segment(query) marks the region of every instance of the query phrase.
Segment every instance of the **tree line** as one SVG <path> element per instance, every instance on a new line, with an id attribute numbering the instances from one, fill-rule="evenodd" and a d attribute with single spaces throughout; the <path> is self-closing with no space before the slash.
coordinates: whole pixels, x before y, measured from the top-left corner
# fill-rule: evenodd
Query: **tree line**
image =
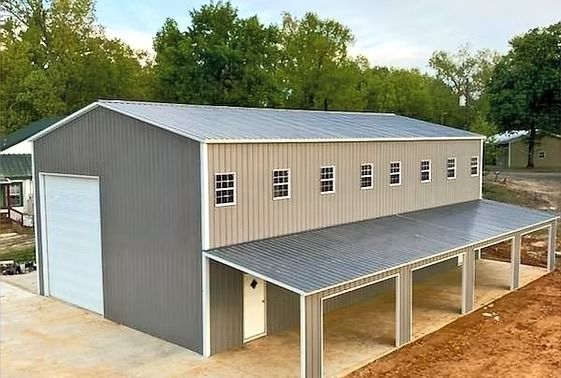
<path id="1" fill-rule="evenodd" d="M 331 110 L 390 112 L 475 131 L 489 135 L 501 130 L 526 129 L 535 135 L 539 129 L 548 132 L 561 132 L 561 22 L 546 28 L 537 28 L 512 39 L 510 52 L 503 56 L 489 50 L 474 51 L 466 45 L 455 52 L 435 51 L 428 63 L 433 73 L 429 74 L 418 70 L 377 66 L 362 56 L 351 56 L 348 49 L 356 40 L 350 29 L 335 20 L 324 19 L 313 13 L 306 13 L 301 19 L 285 12 L 279 24 L 264 25 L 257 16 L 243 18 L 229 2 L 210 3 L 190 11 L 190 25 L 183 30 L 172 18 L 167 19 L 153 39 L 154 55 L 134 50 L 118 39 L 108 38 L 103 28 L 96 20 L 94 0 L 0 0 L 1 12 L 0 52 L 3 56 L 0 71 L 0 133 L 4 135 L 42 117 L 68 114 L 99 98 L 117 98 L 203 104 Z"/>

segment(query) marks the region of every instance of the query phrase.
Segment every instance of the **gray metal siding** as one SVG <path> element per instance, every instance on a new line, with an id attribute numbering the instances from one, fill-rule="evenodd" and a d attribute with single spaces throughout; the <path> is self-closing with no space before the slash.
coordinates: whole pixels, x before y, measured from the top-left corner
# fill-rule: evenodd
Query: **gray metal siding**
<path id="1" fill-rule="evenodd" d="M 100 180 L 102 252 L 105 316 L 109 319 L 189 348 L 202 353 L 201 249 L 200 180 L 199 143 L 195 142 L 106 109 L 99 108 L 89 112 L 34 142 L 36 172 L 99 176 Z M 37 213 L 38 236 L 43 225 Z M 39 181 L 36 175 L 35 182 L 37 194 Z"/>
<path id="2" fill-rule="evenodd" d="M 266 296 L 267 308 L 267 333 L 270 334 L 290 328 L 294 327 L 298 327 L 300 316 L 300 296 L 297 294 L 285 289 L 271 283 L 267 283 L 267 292 Z"/>
<path id="3" fill-rule="evenodd" d="M 337 309 L 372 299 L 378 295 L 386 293 L 395 290 L 395 280 L 391 279 L 388 279 L 383 281 L 360 288 L 337 296 L 326 299 L 323 304 L 323 308 L 324 314 L 328 313 Z"/>
<path id="4" fill-rule="evenodd" d="M 449 271 L 458 268 L 458 258 L 454 257 L 437 263 L 432 264 L 422 268 L 418 269 L 413 272 L 413 282 L 419 282 L 424 280 L 430 278 L 436 274 Z"/>
<path id="5" fill-rule="evenodd" d="M 239 271 L 214 261 L 210 261 L 210 326 L 211 354 L 218 353 L 243 344 L 243 274 Z"/>

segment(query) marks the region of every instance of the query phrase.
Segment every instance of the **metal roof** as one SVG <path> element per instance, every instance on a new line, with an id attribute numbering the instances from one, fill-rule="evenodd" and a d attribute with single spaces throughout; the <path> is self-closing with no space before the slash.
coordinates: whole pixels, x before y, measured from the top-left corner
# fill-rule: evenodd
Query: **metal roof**
<path id="1" fill-rule="evenodd" d="M 61 121 L 65 117 L 52 117 L 50 118 L 44 118 L 33 122 L 0 139 L 0 151 L 3 151 L 16 144 L 26 140 L 32 136 L 49 127 L 57 122 Z"/>
<path id="2" fill-rule="evenodd" d="M 3 179 L 31 178 L 32 174 L 31 154 L 0 154 L 0 178 Z"/>
<path id="3" fill-rule="evenodd" d="M 485 241 L 524 228 L 555 219 L 555 215 L 539 211 L 487 200 L 480 200 L 403 214 L 315 230 L 215 249 L 205 252 L 210 258 L 240 269 L 260 275 L 301 294 L 317 292 L 327 288 L 404 265 L 442 253 Z"/>
<path id="4" fill-rule="evenodd" d="M 109 109 L 200 142 L 214 143 L 251 142 L 266 142 L 353 141 L 400 139 L 480 139 L 484 137 L 470 132 L 393 114 L 327 111 L 295 110 L 260 108 L 250 108 L 142 102 L 115 100 L 100 100 L 53 126 L 55 128 L 77 117 L 80 113 L 98 107 Z"/>
<path id="5" fill-rule="evenodd" d="M 514 131 L 507 131 L 503 133 L 497 134 L 490 137 L 487 139 L 499 145 L 507 144 L 528 136 L 529 132 L 528 130 L 518 130 Z M 556 134 L 545 134 L 540 132 L 540 130 L 537 130 L 537 137 L 549 136 L 559 138 L 561 138 L 561 136 Z"/>

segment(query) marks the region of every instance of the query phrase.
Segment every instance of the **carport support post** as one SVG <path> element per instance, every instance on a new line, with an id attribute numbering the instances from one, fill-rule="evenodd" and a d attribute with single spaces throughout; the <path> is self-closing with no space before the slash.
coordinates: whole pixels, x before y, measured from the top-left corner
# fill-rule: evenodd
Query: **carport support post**
<path id="1" fill-rule="evenodd" d="M 307 296 L 300 295 L 300 355 L 301 377 L 306 378 L 318 378 L 323 376 L 323 339 L 322 302 L 319 294 Z"/>
<path id="2" fill-rule="evenodd" d="M 556 239 L 557 221 L 556 219 L 554 222 L 552 222 L 549 228 L 548 243 L 548 271 L 551 272 L 555 270 L 556 261 L 555 260 Z"/>
<path id="3" fill-rule="evenodd" d="M 520 280 L 520 263 L 521 255 L 520 257 L 521 251 L 521 234 L 517 233 L 512 240 L 511 251 L 512 278 L 511 285 L 511 290 L 515 290 L 519 288 Z"/>
<path id="4" fill-rule="evenodd" d="M 464 255 L 462 270 L 462 305 L 461 310 L 463 315 L 473 310 L 475 298 L 474 299 L 475 289 L 475 263 L 476 257 L 474 248 L 468 248 Z"/>
<path id="5" fill-rule="evenodd" d="M 396 346 L 399 347 L 411 341 L 412 337 L 412 284 L 412 268 L 407 266 L 400 269 L 396 287 Z"/>

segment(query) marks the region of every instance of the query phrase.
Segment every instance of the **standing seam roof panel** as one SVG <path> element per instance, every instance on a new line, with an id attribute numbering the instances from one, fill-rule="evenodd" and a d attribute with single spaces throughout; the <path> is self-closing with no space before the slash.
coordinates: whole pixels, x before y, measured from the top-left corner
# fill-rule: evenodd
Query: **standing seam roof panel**
<path id="1" fill-rule="evenodd" d="M 211 258 L 216 257 L 272 279 L 304 293 L 314 292 L 368 275 L 377 273 L 445 252 L 499 237 L 504 234 L 545 222 L 554 220 L 556 216 L 548 213 L 485 200 L 469 202 L 315 230 L 205 251 Z"/>

